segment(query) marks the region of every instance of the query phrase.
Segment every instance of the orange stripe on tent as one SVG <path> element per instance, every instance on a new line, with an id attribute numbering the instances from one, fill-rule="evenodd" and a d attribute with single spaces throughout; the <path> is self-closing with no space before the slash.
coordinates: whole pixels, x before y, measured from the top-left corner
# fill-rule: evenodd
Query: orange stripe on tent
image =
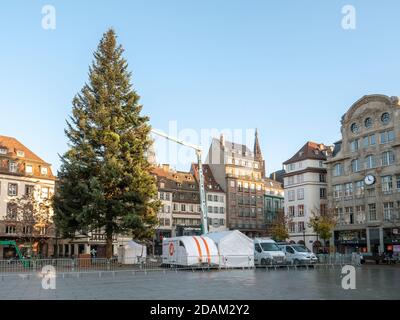
<path id="1" fill-rule="evenodd" d="M 208 245 L 206 241 L 203 237 L 200 237 L 203 241 L 205 245 L 207 253 L 208 259 L 208 263 L 211 264 L 211 260 L 210 253 Z"/>
<path id="2" fill-rule="evenodd" d="M 198 251 L 200 257 L 199 258 L 200 263 L 202 259 L 202 253 L 201 249 L 200 244 L 195 236 L 193 236 L 193 238 L 195 241 Z"/>

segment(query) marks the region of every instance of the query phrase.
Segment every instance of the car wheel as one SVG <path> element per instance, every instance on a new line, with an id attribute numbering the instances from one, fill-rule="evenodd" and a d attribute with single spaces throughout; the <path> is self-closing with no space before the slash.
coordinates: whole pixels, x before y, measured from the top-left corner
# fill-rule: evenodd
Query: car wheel
<path id="1" fill-rule="evenodd" d="M 298 259 L 294 259 L 293 264 L 295 265 L 299 265 L 300 263 L 300 261 Z"/>

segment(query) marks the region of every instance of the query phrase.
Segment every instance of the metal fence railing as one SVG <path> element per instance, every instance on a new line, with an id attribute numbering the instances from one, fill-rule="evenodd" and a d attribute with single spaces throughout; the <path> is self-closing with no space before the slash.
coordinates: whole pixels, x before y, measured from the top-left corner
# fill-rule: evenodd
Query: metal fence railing
<path id="1" fill-rule="evenodd" d="M 5 275 L 13 273 L 21 274 L 26 273 L 40 272 L 44 266 L 52 266 L 57 272 L 62 273 L 117 271 L 148 272 L 152 271 L 185 270 L 207 270 L 216 269 L 220 270 L 235 269 L 250 269 L 258 267 L 272 268 L 287 267 L 285 268 L 307 266 L 333 266 L 349 264 L 358 264 L 353 255 L 335 254 L 322 254 L 317 256 L 318 260 L 309 261 L 305 260 L 301 261 L 287 259 L 283 262 L 277 262 L 271 261 L 267 264 L 255 260 L 253 255 L 203 256 L 202 257 L 196 256 L 165 257 L 159 256 L 137 257 L 120 259 L 116 258 L 109 259 L 101 258 L 67 258 L 47 259 L 5 260 L 0 260 L 0 275 Z"/>

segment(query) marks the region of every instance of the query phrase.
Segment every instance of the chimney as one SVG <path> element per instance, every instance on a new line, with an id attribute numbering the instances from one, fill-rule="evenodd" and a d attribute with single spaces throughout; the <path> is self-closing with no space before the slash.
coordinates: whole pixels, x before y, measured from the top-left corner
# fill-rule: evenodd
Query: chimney
<path id="1" fill-rule="evenodd" d="M 225 147 L 225 139 L 223 134 L 221 134 L 220 137 L 220 142 L 223 147 Z"/>
<path id="2" fill-rule="evenodd" d="M 170 171 L 170 167 L 169 164 L 163 164 L 162 167 L 164 171 L 169 172 Z"/>

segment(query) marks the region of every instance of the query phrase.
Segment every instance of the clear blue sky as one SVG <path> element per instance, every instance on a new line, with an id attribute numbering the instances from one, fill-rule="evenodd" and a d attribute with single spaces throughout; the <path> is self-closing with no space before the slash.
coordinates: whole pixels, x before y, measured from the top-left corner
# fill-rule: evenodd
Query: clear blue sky
<path id="1" fill-rule="evenodd" d="M 331 144 L 340 138 L 340 119 L 351 104 L 365 94 L 378 93 L 399 96 L 400 52 L 399 1 L 306 1 L 231 0 L 227 1 L 204 0 L 198 1 L 177 0 L 141 1 L 36 1 L 15 0 L 0 2 L 0 93 L 0 134 L 16 137 L 57 169 L 60 163 L 57 153 L 63 153 L 67 147 L 64 135 L 65 120 L 71 110 L 71 100 L 87 79 L 88 67 L 102 33 L 110 26 L 114 27 L 124 48 L 133 76 L 133 82 L 153 126 L 167 131 L 169 120 L 177 120 L 179 129 L 225 128 L 238 129 L 258 128 L 268 172 L 280 169 L 282 162 L 291 156 L 308 140 Z M 41 9 L 47 3 L 56 7 L 56 30 L 44 30 L 41 26 Z M 347 4 L 355 5 L 357 16 L 356 30 L 341 29 L 342 7 Z M 178 164 L 178 169 L 189 169 L 189 164 Z M 166 155 L 158 154 L 159 160 L 164 161 Z"/>

